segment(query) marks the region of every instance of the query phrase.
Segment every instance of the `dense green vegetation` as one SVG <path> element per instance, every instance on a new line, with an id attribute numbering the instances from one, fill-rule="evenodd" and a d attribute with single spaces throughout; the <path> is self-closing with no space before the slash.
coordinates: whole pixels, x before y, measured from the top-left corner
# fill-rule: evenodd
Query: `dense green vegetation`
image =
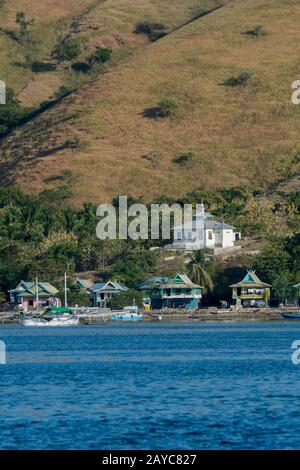
<path id="1" fill-rule="evenodd" d="M 52 54 L 52 56 L 60 62 L 70 61 L 76 58 L 80 55 L 81 49 L 81 41 L 77 38 L 66 38 L 58 43 Z"/>
<path id="2" fill-rule="evenodd" d="M 69 173 L 62 175 L 60 190 L 48 190 L 37 196 L 30 196 L 15 188 L 0 188 L 0 292 L 5 292 L 20 281 L 33 279 L 37 276 L 42 279 L 53 283 L 62 290 L 63 273 L 67 270 L 71 283 L 76 277 L 77 273 L 93 272 L 94 277 L 104 281 L 110 279 L 124 284 L 133 290 L 137 284 L 150 276 L 162 274 L 161 258 L 165 256 L 159 250 L 149 251 L 150 246 L 166 244 L 168 241 L 146 240 L 133 241 L 113 240 L 100 241 L 96 236 L 96 226 L 99 221 L 96 215 L 96 205 L 87 202 L 79 211 L 67 206 L 69 194 L 68 181 L 71 177 Z M 268 243 L 264 252 L 254 258 L 241 260 L 232 266 L 206 259 L 202 253 L 195 253 L 188 265 L 182 265 L 182 269 L 187 271 L 193 279 L 206 287 L 208 301 L 215 302 L 230 297 L 229 283 L 240 280 L 246 268 L 255 268 L 261 277 L 274 285 L 274 293 L 278 298 L 289 299 L 295 296 L 291 286 L 300 280 L 300 241 L 299 228 L 293 229 L 299 221 L 299 207 L 289 202 L 283 207 L 261 207 L 251 193 L 245 189 L 235 188 L 212 192 L 198 191 L 188 194 L 185 199 L 177 202 L 197 203 L 203 198 L 209 210 L 244 230 L 244 234 L 251 233 L 265 237 Z M 75 304 L 83 305 L 88 300 L 78 292 L 71 289 L 70 295 Z M 293 193 L 292 199 L 298 203 L 299 194 Z M 291 211 L 292 217 L 287 215 L 287 206 Z M 161 198 L 160 202 L 175 202 Z M 169 275 L 165 269 L 163 275 Z M 136 201 L 132 199 L 129 204 Z"/>
<path id="3" fill-rule="evenodd" d="M 97 47 L 95 52 L 90 58 L 90 63 L 95 63 L 102 64 L 106 62 L 111 59 L 112 53 L 112 49 L 100 47 Z"/>
<path id="4" fill-rule="evenodd" d="M 31 110 L 22 106 L 18 100 L 14 92 L 10 87 L 6 91 L 6 105 L 1 105 L 0 110 L 0 134 L 4 134 L 8 130 L 12 128 L 17 125 L 19 121 L 25 117 Z"/>
<path id="5" fill-rule="evenodd" d="M 96 225 L 99 220 L 96 216 L 96 206 L 87 202 L 79 212 L 65 205 L 67 195 L 58 191 L 49 191 L 37 197 L 26 195 L 17 189 L 0 189 L 0 291 L 6 291 L 22 279 L 32 279 L 36 276 L 52 282 L 60 289 L 63 274 L 66 270 L 71 275 L 76 272 L 95 271 L 104 279 L 111 277 L 132 286 L 146 276 L 151 268 L 155 266 L 156 258 L 140 244 L 136 245 L 131 242 L 111 241 L 102 241 L 96 238 Z"/>
<path id="6" fill-rule="evenodd" d="M 127 306 L 131 306 L 136 305 L 139 307 L 143 307 L 143 296 L 142 292 L 134 289 L 130 289 L 126 292 L 124 292 L 119 294 L 115 296 L 109 301 L 107 305 L 109 308 L 116 309 L 122 309 Z"/>

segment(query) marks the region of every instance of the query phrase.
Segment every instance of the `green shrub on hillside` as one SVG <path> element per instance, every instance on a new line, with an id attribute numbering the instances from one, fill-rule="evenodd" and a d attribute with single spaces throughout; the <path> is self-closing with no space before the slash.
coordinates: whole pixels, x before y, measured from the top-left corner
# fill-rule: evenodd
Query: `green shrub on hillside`
<path id="1" fill-rule="evenodd" d="M 255 73 L 249 70 L 246 70 L 235 76 L 233 76 L 224 81 L 223 84 L 224 86 L 233 87 L 243 86 L 247 85 L 249 81 L 254 74 Z"/>
<path id="2" fill-rule="evenodd" d="M 165 99 L 159 102 L 157 107 L 149 108 L 144 109 L 142 115 L 147 118 L 153 119 L 162 118 L 166 118 L 174 114 L 178 107 L 178 104 L 176 100 L 172 99 Z"/>
<path id="3" fill-rule="evenodd" d="M 20 103 L 17 98 L 13 90 L 9 88 L 6 91 L 6 104 L 0 106 L 0 135 L 17 126 L 21 119 L 22 119 L 28 114 L 30 110 L 20 105 Z"/>
<path id="4" fill-rule="evenodd" d="M 90 62 L 93 63 L 102 64 L 106 62 L 111 59 L 112 53 L 112 49 L 108 48 L 98 47 L 97 48 L 95 52 L 90 58 Z"/>
<path id="5" fill-rule="evenodd" d="M 190 164 L 194 162 L 196 158 L 195 154 L 191 151 L 186 152 L 180 154 L 175 157 L 174 156 L 173 162 L 177 164 L 182 165 Z"/>
<path id="6" fill-rule="evenodd" d="M 58 43 L 52 54 L 52 56 L 58 60 L 60 62 L 70 61 L 76 58 L 80 55 L 81 51 L 81 43 L 80 39 L 76 38 L 68 38 Z"/>
<path id="7" fill-rule="evenodd" d="M 299 164 L 300 164 L 300 153 L 296 153 L 294 156 L 288 159 L 287 158 L 283 158 L 280 160 L 280 164 L 278 170 L 278 172 L 280 180 L 285 180 L 291 177 L 297 169 Z"/>
<path id="8" fill-rule="evenodd" d="M 166 99 L 159 102 L 158 107 L 157 116 L 163 118 L 169 117 L 171 115 L 177 110 L 178 106 L 178 104 L 176 100 L 172 99 Z"/>
<path id="9" fill-rule="evenodd" d="M 266 32 L 264 30 L 262 25 L 258 24 L 253 28 L 244 32 L 243 34 L 248 35 L 254 37 L 260 37 L 266 35 Z"/>
<path id="10" fill-rule="evenodd" d="M 76 148 L 81 148 L 81 149 L 85 147 L 86 146 L 86 142 L 81 138 L 77 136 L 70 138 L 64 142 L 66 147 L 75 149 Z"/>
<path id="11" fill-rule="evenodd" d="M 18 39 L 19 39 L 24 42 L 27 42 L 30 29 L 30 28 L 34 23 L 34 19 L 28 19 L 27 20 L 26 15 L 23 11 L 20 11 L 16 13 L 16 22 L 19 26 Z"/>
<path id="12" fill-rule="evenodd" d="M 295 191 L 297 192 L 293 192 L 288 195 L 288 202 L 294 205 L 299 213 L 300 213 L 300 191 Z"/>

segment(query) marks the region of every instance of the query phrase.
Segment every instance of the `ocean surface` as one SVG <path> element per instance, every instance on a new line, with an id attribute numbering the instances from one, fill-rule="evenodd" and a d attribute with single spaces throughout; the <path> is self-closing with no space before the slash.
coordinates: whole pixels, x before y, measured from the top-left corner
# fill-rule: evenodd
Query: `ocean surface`
<path id="1" fill-rule="evenodd" d="M 287 321 L 276 323 L 172 323 L 132 324 L 60 328 L 32 328 L 0 326 L 0 340 L 5 341 L 7 349 L 7 365 L 0 365 L 0 449 L 7 449 L 221 449 L 300 449 L 300 366 L 292 363 L 292 342 L 300 338 L 300 323 Z"/>

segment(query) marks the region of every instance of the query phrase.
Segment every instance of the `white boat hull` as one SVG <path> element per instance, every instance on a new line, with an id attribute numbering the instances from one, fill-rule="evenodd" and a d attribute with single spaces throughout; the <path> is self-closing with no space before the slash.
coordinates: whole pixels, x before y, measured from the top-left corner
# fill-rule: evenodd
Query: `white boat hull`
<path id="1" fill-rule="evenodd" d="M 74 317 L 70 318 L 54 318 L 48 321 L 44 319 L 33 319 L 35 318 L 28 319 L 24 319 L 22 322 L 23 326 L 30 327 L 48 327 L 69 326 L 75 326 L 79 324 L 79 317 Z"/>

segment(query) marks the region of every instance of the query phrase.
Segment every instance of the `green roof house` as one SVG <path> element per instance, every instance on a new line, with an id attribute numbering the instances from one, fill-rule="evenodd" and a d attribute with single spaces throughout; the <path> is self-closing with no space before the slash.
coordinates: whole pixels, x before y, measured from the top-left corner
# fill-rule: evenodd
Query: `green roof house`
<path id="1" fill-rule="evenodd" d="M 178 274 L 175 277 L 170 279 L 166 278 L 154 286 L 150 293 L 151 303 L 151 307 L 154 309 L 172 308 L 195 309 L 200 308 L 202 297 L 202 291 L 203 287 L 192 282 L 190 278 L 185 274 Z"/>
<path id="2" fill-rule="evenodd" d="M 244 307 L 267 307 L 270 297 L 270 293 L 271 285 L 261 281 L 254 271 L 248 271 L 248 272 L 242 281 L 238 283 L 231 285 L 232 291 L 232 297 L 236 304 L 240 304 Z"/>
<path id="3" fill-rule="evenodd" d="M 29 282 L 21 281 L 19 285 L 16 288 L 9 291 L 11 303 L 13 307 L 26 312 L 27 311 L 34 310 L 38 308 L 51 307 L 60 307 L 61 305 L 60 299 L 57 298 L 58 290 L 51 284 L 47 282 Z M 36 304 L 38 299 L 38 305 Z"/>

